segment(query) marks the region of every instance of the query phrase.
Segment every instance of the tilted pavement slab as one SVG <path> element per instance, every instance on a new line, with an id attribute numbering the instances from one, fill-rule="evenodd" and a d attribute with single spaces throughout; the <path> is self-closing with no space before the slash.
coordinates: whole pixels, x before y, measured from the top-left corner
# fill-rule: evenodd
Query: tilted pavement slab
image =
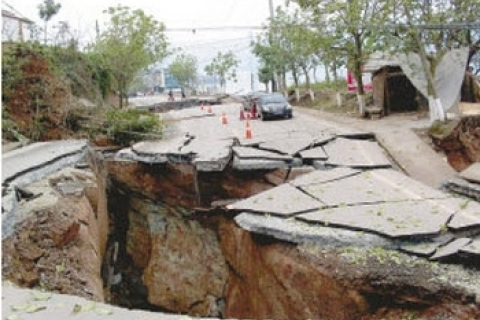
<path id="1" fill-rule="evenodd" d="M 434 254 L 429 258 L 432 260 L 437 260 L 451 256 L 457 253 L 463 248 L 472 242 L 472 239 L 468 238 L 459 238 L 452 241 L 445 245 L 438 248 L 437 249 Z"/>
<path id="2" fill-rule="evenodd" d="M 310 148 L 306 150 L 300 151 L 300 155 L 302 159 L 309 160 L 327 160 L 328 156 L 322 146 L 317 146 L 319 147 Z"/>
<path id="3" fill-rule="evenodd" d="M 338 138 L 324 145 L 324 149 L 328 156 L 327 164 L 334 166 L 345 166 L 357 168 L 372 168 L 391 167 L 392 165 L 385 153 L 378 144 L 379 143 L 373 141 L 350 139 L 342 138 Z"/>
<path id="4" fill-rule="evenodd" d="M 378 143 L 387 150 L 391 157 L 393 157 L 400 166 L 402 170 L 412 177 L 434 188 L 440 188 L 443 181 L 455 176 L 456 172 L 451 168 L 447 161 L 440 156 L 429 146 L 419 138 L 417 134 L 410 130 L 395 130 L 381 130 L 375 132 Z"/>
<path id="5" fill-rule="evenodd" d="M 360 204 L 389 202 L 400 201 L 426 199 L 438 199 L 452 197 L 446 193 L 432 189 L 417 182 L 393 170 L 373 170 L 371 171 L 366 171 L 356 175 L 350 175 L 343 178 L 318 184 L 310 184 L 301 188 L 307 193 L 329 206 L 353 205 Z"/>
<path id="6" fill-rule="evenodd" d="M 253 196 L 247 199 L 238 201 L 226 207 L 230 210 L 256 212 L 262 214 L 268 214 L 285 216 L 289 216 L 310 210 L 320 208 L 324 206 L 320 201 L 316 200 L 302 192 L 296 188 L 288 184 L 284 184 Z"/>
<path id="7" fill-rule="evenodd" d="M 378 235 L 345 229 L 327 227 L 315 224 L 308 223 L 297 219 L 280 217 L 271 215 L 263 215 L 244 212 L 235 216 L 234 220 L 240 227 L 250 232 L 258 234 L 268 235 L 278 239 L 295 243 L 314 243 L 323 247 L 335 247 L 358 246 L 364 248 L 382 247 L 387 248 L 394 248 L 398 245 L 392 240 Z"/>
<path id="8" fill-rule="evenodd" d="M 480 227 L 480 203 L 467 198 L 453 198 L 449 199 L 446 199 L 439 201 L 439 204 L 446 207 L 455 212 L 454 216 L 452 218 L 448 223 L 448 227 L 455 230 L 470 228 L 475 227 Z"/>
<path id="9" fill-rule="evenodd" d="M 28 145 L 28 146 L 2 154 L 2 186 L 8 183 L 12 183 L 19 185 L 27 184 L 40 179 L 49 174 L 74 163 L 80 160 L 85 154 L 88 143 L 87 140 L 57 140 L 59 141 L 40 142 Z"/>
<path id="10" fill-rule="evenodd" d="M 362 230 L 386 236 L 391 238 L 406 237 L 414 237 L 439 234 L 445 227 L 453 212 L 437 207 L 434 202 L 427 200 L 411 201 L 389 202 L 378 204 L 374 204 L 326 208 L 298 215 L 294 218 L 311 222 L 357 230 Z"/>
<path id="11" fill-rule="evenodd" d="M 460 252 L 464 253 L 471 254 L 478 256 L 480 256 L 480 237 L 479 237 L 472 239 L 472 242 L 465 246 L 460 249 Z"/>

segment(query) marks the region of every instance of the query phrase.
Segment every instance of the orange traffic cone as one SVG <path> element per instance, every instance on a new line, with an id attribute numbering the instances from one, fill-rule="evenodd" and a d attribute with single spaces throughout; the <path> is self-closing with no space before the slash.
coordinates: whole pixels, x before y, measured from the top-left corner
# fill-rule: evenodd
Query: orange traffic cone
<path id="1" fill-rule="evenodd" d="M 252 139 L 252 133 L 250 125 L 250 123 L 249 119 L 247 119 L 246 124 L 245 138 L 248 139 Z"/>
<path id="2" fill-rule="evenodd" d="M 223 125 L 229 124 L 228 123 L 228 119 L 225 112 L 222 112 L 222 114 L 221 121 Z"/>
<path id="3" fill-rule="evenodd" d="M 245 118 L 245 114 L 243 109 L 241 109 L 240 112 L 240 117 L 239 118 L 240 120 L 244 120 Z"/>

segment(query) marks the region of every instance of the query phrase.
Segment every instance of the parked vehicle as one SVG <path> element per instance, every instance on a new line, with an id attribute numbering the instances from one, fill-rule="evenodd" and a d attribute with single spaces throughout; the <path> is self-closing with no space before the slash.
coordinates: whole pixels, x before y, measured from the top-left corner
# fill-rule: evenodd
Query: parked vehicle
<path id="1" fill-rule="evenodd" d="M 275 118 L 292 118 L 293 114 L 292 107 L 282 93 L 272 93 L 270 94 L 264 94 L 258 97 L 257 106 L 258 116 L 263 120 Z"/>
<path id="2" fill-rule="evenodd" d="M 245 96 L 244 95 L 244 100 L 242 101 L 243 107 L 244 110 L 247 111 L 251 112 L 253 108 L 256 104 L 258 99 L 261 95 L 267 94 L 267 92 L 263 91 L 254 91 L 252 92 L 251 92 Z"/>

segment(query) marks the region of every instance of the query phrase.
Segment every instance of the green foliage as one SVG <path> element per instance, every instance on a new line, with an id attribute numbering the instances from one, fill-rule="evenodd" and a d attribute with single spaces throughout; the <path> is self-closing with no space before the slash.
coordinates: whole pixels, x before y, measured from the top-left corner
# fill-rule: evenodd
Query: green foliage
<path id="1" fill-rule="evenodd" d="M 236 69 L 239 65 L 239 61 L 233 53 L 230 51 L 224 54 L 222 52 L 218 52 L 216 58 L 215 56 L 209 65 L 205 66 L 204 70 L 208 75 L 217 76 L 220 78 L 220 83 L 222 88 L 225 88 L 227 80 L 231 80 L 236 81 Z"/>
<path id="2" fill-rule="evenodd" d="M 186 54 L 178 54 L 174 61 L 170 64 L 169 69 L 170 73 L 178 80 L 179 84 L 183 87 L 188 87 L 192 85 L 196 78 L 197 74 L 197 61 L 195 57 L 191 55 Z"/>
<path id="3" fill-rule="evenodd" d="M 56 15 L 59 11 L 61 8 L 61 4 L 59 3 L 55 3 L 54 0 L 44 0 L 42 4 L 38 5 L 39 15 L 42 20 L 43 20 L 45 25 L 44 30 L 44 39 L 45 45 L 47 42 L 47 29 L 48 21 L 50 21 L 52 17 Z"/>
<path id="4" fill-rule="evenodd" d="M 5 103 L 10 99 L 15 92 L 14 88 L 21 82 L 22 78 L 22 67 L 25 62 L 24 58 L 18 58 L 15 54 L 16 45 L 10 46 L 3 49 L 2 60 L 2 102 Z"/>
<path id="5" fill-rule="evenodd" d="M 167 54 L 167 42 L 164 32 L 165 26 L 156 20 L 151 16 L 146 14 L 141 10 L 131 10 L 129 7 L 120 6 L 112 7 L 105 11 L 109 18 L 109 22 L 106 29 L 100 36 L 97 42 L 91 49 L 103 67 L 103 70 L 108 70 L 112 77 L 112 80 L 119 94 L 119 106 L 123 107 L 123 98 L 126 94 L 128 88 L 134 80 L 136 75 L 142 70 L 155 63 L 162 61 Z"/>
<path id="6" fill-rule="evenodd" d="M 162 124 L 157 115 L 151 113 L 147 111 L 133 110 L 125 110 L 111 109 L 106 114 L 107 118 L 105 126 L 108 137 L 116 144 L 122 146 L 126 146 L 133 142 L 144 140 L 149 137 L 157 139 L 161 137 Z"/>

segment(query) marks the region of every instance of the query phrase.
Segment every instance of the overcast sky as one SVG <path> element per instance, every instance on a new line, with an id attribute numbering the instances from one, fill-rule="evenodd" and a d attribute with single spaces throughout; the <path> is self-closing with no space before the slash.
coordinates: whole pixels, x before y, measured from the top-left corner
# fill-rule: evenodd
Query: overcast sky
<path id="1" fill-rule="evenodd" d="M 258 65 L 257 60 L 251 53 L 249 44 L 259 30 L 244 28 L 235 30 L 231 27 L 258 27 L 266 24 L 270 14 L 269 5 L 269 0 L 99 0 L 95 1 L 89 0 L 78 1 L 66 0 L 54 0 L 62 5 L 60 11 L 49 23 L 49 29 L 60 21 L 67 21 L 71 28 L 83 44 L 93 41 L 95 34 L 95 21 L 98 20 L 101 28 L 107 16 L 101 12 L 109 7 L 120 4 L 135 9 L 141 9 L 165 24 L 167 29 L 166 34 L 172 46 L 183 47 L 187 53 L 195 55 L 198 60 L 200 70 L 211 61 L 218 51 L 226 52 L 231 49 L 241 61 L 239 69 L 239 84 L 230 90 L 250 90 L 250 72 L 256 72 Z M 4 0 L 3 7 L 10 5 L 19 13 L 43 26 L 43 22 L 39 19 L 38 6 L 43 0 Z M 274 7 L 284 5 L 285 0 L 273 0 Z M 195 33 L 182 31 L 178 29 L 197 29 Z M 200 28 L 213 28 L 216 30 L 204 30 Z"/>
<path id="2" fill-rule="evenodd" d="M 190 44 L 194 42 L 202 42 L 211 39 L 232 39 L 248 36 L 249 30 L 243 30 L 235 32 L 227 31 L 228 27 L 237 26 L 260 26 L 266 22 L 269 16 L 269 0 L 141 0 L 99 0 L 95 1 L 89 0 L 80 1 L 64 0 L 55 0 L 62 5 L 60 12 L 52 19 L 51 26 L 61 21 L 67 21 L 72 29 L 76 29 L 85 40 L 94 39 L 95 21 L 100 21 L 100 27 L 106 16 L 101 12 L 109 7 L 120 4 L 134 9 L 138 8 L 143 10 L 165 24 L 168 29 L 174 29 L 167 32 L 170 41 L 176 45 Z M 24 16 L 34 21 L 41 22 L 38 15 L 38 5 L 43 2 L 39 0 L 5 0 L 3 4 L 9 4 Z M 211 28 L 225 27 L 227 29 L 214 31 L 198 30 L 194 35 L 189 32 L 173 31 L 180 28 L 206 28 Z M 274 7 L 285 4 L 283 0 L 273 0 Z"/>

